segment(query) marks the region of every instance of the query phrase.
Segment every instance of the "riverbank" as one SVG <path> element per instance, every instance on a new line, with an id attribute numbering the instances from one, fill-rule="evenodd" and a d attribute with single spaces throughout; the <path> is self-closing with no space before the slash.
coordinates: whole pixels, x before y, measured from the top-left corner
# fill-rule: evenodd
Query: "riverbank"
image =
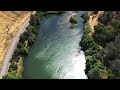
<path id="1" fill-rule="evenodd" d="M 86 15 L 90 17 L 87 19 L 83 18 L 87 21 L 84 23 L 84 34 L 81 39 L 81 42 L 80 43 L 82 48 L 81 49 L 85 52 L 86 64 L 86 71 L 85 69 L 86 74 L 88 77 L 88 79 L 106 79 L 108 76 L 108 72 L 106 71 L 106 67 L 103 66 L 102 62 L 102 58 L 99 56 L 101 55 L 103 50 L 101 46 L 96 43 L 93 36 L 95 32 L 94 29 L 94 25 L 95 27 L 98 23 L 97 21 L 99 16 L 101 12 L 97 12 L 99 13 L 96 15 L 92 15 L 92 17 L 90 12 L 87 12 Z"/>
<path id="2" fill-rule="evenodd" d="M 120 55 L 119 50 L 120 49 L 119 44 L 120 34 L 119 29 L 120 21 L 118 19 L 120 18 L 119 15 L 120 13 L 115 11 L 104 11 L 104 14 L 100 15 L 100 11 L 99 10 L 95 16 L 99 16 L 97 18 L 93 17 L 95 18 L 95 20 L 92 24 L 94 25 L 89 25 L 91 29 L 91 26 L 93 30 L 92 30 L 88 33 L 84 33 L 83 37 L 82 35 L 81 43 L 82 49 L 85 53 L 86 61 L 86 73 L 89 79 L 120 79 L 120 60 L 117 58 L 120 58 L 119 55 Z M 87 24 L 90 24 L 87 22 L 93 22 L 89 20 L 88 19 L 84 26 Z M 89 16 L 90 18 L 90 14 L 87 13 Z M 86 32 L 85 28 L 84 31 L 85 32 Z M 97 15 L 98 13 L 100 16 Z M 96 21 L 97 19 L 97 23 Z"/>
<path id="3" fill-rule="evenodd" d="M 3 78 L 6 79 L 22 79 L 23 77 L 22 78 L 23 67 L 23 63 L 24 59 L 28 54 L 30 48 L 33 44 L 37 35 L 38 32 L 37 31 L 39 28 L 40 22 L 39 22 L 40 20 L 44 15 L 45 14 L 47 13 L 39 11 L 33 16 L 31 16 L 30 23 L 30 24 L 26 29 L 24 33 L 23 31 L 23 33 L 20 37 L 20 39 L 16 49 L 14 52 L 14 53 L 10 62 L 10 64 L 8 72 Z"/>

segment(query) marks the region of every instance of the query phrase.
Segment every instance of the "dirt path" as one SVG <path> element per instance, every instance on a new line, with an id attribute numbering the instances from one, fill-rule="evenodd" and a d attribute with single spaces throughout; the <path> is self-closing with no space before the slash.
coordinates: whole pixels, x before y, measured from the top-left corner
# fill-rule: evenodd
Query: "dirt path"
<path id="1" fill-rule="evenodd" d="M 98 24 L 98 20 L 97 22 L 99 16 L 105 12 L 103 11 L 99 11 L 97 15 L 92 15 L 94 14 L 90 15 L 91 13 L 90 11 L 89 15 L 90 17 L 89 21 L 88 21 L 90 26 L 92 30 L 90 34 L 90 36 L 93 32 L 94 34 L 94 26 Z M 93 17 L 94 17 L 94 18 L 93 19 Z"/>
<path id="2" fill-rule="evenodd" d="M 21 25 L 22 27 L 22 25 L 27 19 L 30 15 L 31 12 L 29 11 L 0 11 L 0 68 L 2 67 L 3 61 L 9 47 L 10 43 L 11 43 L 13 38 L 16 34 L 20 27 Z"/>

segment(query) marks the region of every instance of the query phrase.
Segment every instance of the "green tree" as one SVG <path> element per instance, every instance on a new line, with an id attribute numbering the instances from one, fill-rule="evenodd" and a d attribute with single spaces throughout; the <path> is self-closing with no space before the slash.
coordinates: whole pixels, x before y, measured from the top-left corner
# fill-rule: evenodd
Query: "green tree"
<path id="1" fill-rule="evenodd" d="M 110 61 L 110 67 L 112 71 L 116 71 L 120 73 L 120 60 L 118 59 L 114 60 L 116 61 Z"/>
<path id="2" fill-rule="evenodd" d="M 80 16 L 84 19 L 84 23 L 85 23 L 89 20 L 89 16 L 88 13 L 85 13 Z"/>
<path id="3" fill-rule="evenodd" d="M 35 26 L 30 25 L 25 29 L 27 29 L 29 36 L 30 34 L 31 33 L 37 34 L 37 28 L 36 30 Z"/>
<path id="4" fill-rule="evenodd" d="M 30 46 L 34 43 L 36 36 L 35 34 L 31 33 L 31 34 L 28 39 L 28 42 Z"/>
<path id="5" fill-rule="evenodd" d="M 113 42 L 108 43 L 105 48 L 104 53 L 104 57 L 103 55 L 104 61 L 108 67 L 110 62 L 110 61 L 114 61 L 120 58 L 120 34 L 115 37 L 115 41 Z"/>
<path id="6" fill-rule="evenodd" d="M 22 79 L 22 75 L 19 73 L 14 72 L 16 71 L 10 71 L 12 72 L 8 72 L 5 76 L 4 74 L 3 79 Z"/>
<path id="7" fill-rule="evenodd" d="M 112 19 L 111 24 L 116 30 L 117 28 L 117 32 L 120 32 L 120 20 L 113 20 Z"/>
<path id="8" fill-rule="evenodd" d="M 33 27 L 34 25 L 37 30 L 40 23 L 40 20 L 43 15 L 43 12 L 39 11 L 34 15 L 31 15 L 30 23 Z"/>
<path id="9" fill-rule="evenodd" d="M 115 33 L 112 27 L 106 27 L 105 25 L 98 23 L 99 24 L 95 26 L 95 32 L 94 39 L 96 42 L 104 47 L 105 47 L 106 43 L 110 43 L 109 42 L 114 40 L 115 36 Z"/>
<path id="10" fill-rule="evenodd" d="M 89 23 L 85 23 L 87 24 L 84 24 L 84 34 L 88 34 L 92 31 L 90 26 Z"/>
<path id="11" fill-rule="evenodd" d="M 90 48 L 94 45 L 94 41 L 92 37 L 88 35 L 83 35 L 81 38 L 81 42 L 82 50 L 86 51 L 86 50 Z"/>
<path id="12" fill-rule="evenodd" d="M 17 68 L 17 64 L 14 62 L 16 61 L 12 62 L 11 63 L 9 67 L 9 71 L 13 71 L 14 69 L 14 72 Z"/>
<path id="13" fill-rule="evenodd" d="M 17 56 L 19 56 L 21 53 L 21 49 L 17 47 L 15 50 L 14 54 Z"/>
<path id="14" fill-rule="evenodd" d="M 88 78 L 91 79 L 101 79 L 100 75 L 100 71 L 98 67 L 94 67 L 96 68 L 91 69 L 88 74 Z"/>
<path id="15" fill-rule="evenodd" d="M 70 17 L 70 21 L 73 25 L 74 24 L 78 23 L 78 20 L 76 15 L 74 15 Z"/>
<path id="16" fill-rule="evenodd" d="M 105 29 L 106 29 L 105 25 L 104 25 L 100 23 L 98 23 L 95 27 L 94 25 L 95 33 L 99 34 L 100 33 L 104 33 Z"/>
<path id="17" fill-rule="evenodd" d="M 101 15 L 98 19 L 99 21 L 100 22 L 105 25 L 106 25 L 111 21 L 111 17 L 109 13 Z"/>
<path id="18" fill-rule="evenodd" d="M 22 46 L 21 51 L 22 55 L 24 56 L 28 55 L 28 51 L 27 48 L 23 47 Z"/>

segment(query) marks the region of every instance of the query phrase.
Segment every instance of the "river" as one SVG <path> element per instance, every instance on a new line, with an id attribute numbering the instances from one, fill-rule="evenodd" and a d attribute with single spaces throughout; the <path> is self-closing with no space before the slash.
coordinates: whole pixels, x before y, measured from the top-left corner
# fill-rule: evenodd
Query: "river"
<path id="1" fill-rule="evenodd" d="M 40 26 L 39 33 L 36 40 L 34 44 L 31 48 L 29 52 L 29 55 L 25 58 L 24 63 L 24 68 L 23 77 L 26 79 L 87 79 L 87 75 L 86 77 L 84 70 L 85 70 L 85 64 L 86 60 L 85 59 L 84 52 L 79 50 L 81 49 L 80 48 L 79 43 L 83 34 L 83 20 L 80 16 L 80 15 L 85 12 L 81 11 L 77 12 L 78 11 L 67 11 L 67 12 L 61 15 L 48 15 L 44 17 L 43 18 L 40 22 Z M 76 14 L 78 18 L 78 24 L 76 24 L 74 29 L 70 29 L 70 25 L 69 20 L 71 15 L 75 15 Z"/>

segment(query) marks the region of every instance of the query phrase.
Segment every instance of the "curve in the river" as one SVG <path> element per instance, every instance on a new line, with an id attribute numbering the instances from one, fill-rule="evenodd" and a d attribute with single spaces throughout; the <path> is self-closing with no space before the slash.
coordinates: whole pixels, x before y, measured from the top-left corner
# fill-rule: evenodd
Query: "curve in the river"
<path id="1" fill-rule="evenodd" d="M 80 51 L 80 47 L 79 44 L 81 37 L 81 36 L 83 33 L 83 21 L 81 17 L 80 16 L 83 12 L 73 12 L 68 11 L 62 15 L 49 15 L 44 17 L 41 21 L 40 27 L 39 34 L 34 44 L 30 50 L 29 54 L 26 58 L 24 62 L 24 68 L 23 77 L 27 79 L 85 79 L 87 78 L 84 71 L 85 69 L 85 59 L 84 52 Z M 76 14 L 78 18 L 79 22 L 75 27 L 73 30 L 68 29 L 70 28 L 70 26 L 69 19 L 71 15 L 73 15 Z"/>

